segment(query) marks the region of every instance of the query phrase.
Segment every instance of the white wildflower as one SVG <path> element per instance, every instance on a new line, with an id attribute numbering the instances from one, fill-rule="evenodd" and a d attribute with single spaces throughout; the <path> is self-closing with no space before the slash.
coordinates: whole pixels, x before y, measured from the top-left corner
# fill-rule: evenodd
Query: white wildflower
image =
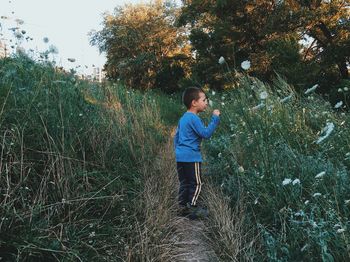
<path id="1" fill-rule="evenodd" d="M 266 105 L 263 103 L 261 103 L 256 106 L 250 109 L 254 111 L 260 109 L 264 107 Z"/>
<path id="2" fill-rule="evenodd" d="M 218 61 L 218 63 L 222 65 L 223 63 L 224 65 L 225 61 L 224 57 L 221 56 Z"/>
<path id="3" fill-rule="evenodd" d="M 218 152 L 218 156 L 220 159 L 222 155 L 221 151 L 219 154 Z"/>
<path id="4" fill-rule="evenodd" d="M 316 90 L 316 88 L 320 85 L 316 84 L 310 88 L 306 90 L 304 94 L 308 94 Z"/>
<path id="5" fill-rule="evenodd" d="M 239 166 L 238 171 L 240 173 L 244 173 L 245 170 L 244 169 L 242 166 Z"/>
<path id="6" fill-rule="evenodd" d="M 338 91 L 339 93 L 343 91 L 342 90 L 341 88 L 338 88 Z"/>
<path id="7" fill-rule="evenodd" d="M 342 103 L 344 102 L 340 101 L 335 104 L 334 108 L 338 109 L 339 108 L 344 104 Z"/>
<path id="8" fill-rule="evenodd" d="M 298 216 L 303 216 L 306 214 L 301 210 L 297 212 L 293 215 Z"/>
<path id="9" fill-rule="evenodd" d="M 247 70 L 250 68 L 251 64 L 249 60 L 246 60 L 242 62 L 241 65 L 242 69 Z"/>
<path id="10" fill-rule="evenodd" d="M 213 107 L 211 106 L 213 106 L 213 101 L 211 100 L 209 100 L 209 106 Z"/>
<path id="11" fill-rule="evenodd" d="M 346 93 L 349 89 L 348 87 L 347 87 L 345 87 L 343 88 Z"/>
<path id="12" fill-rule="evenodd" d="M 95 232 L 94 231 L 90 233 L 89 236 L 90 238 L 95 237 Z"/>
<path id="13" fill-rule="evenodd" d="M 292 183 L 293 185 L 300 184 L 300 180 L 298 179 L 294 179 Z"/>
<path id="14" fill-rule="evenodd" d="M 213 96 L 217 93 L 214 91 L 211 92 Z"/>
<path id="15" fill-rule="evenodd" d="M 293 181 L 289 178 L 285 178 L 282 182 L 283 187 L 284 186 L 289 184 Z"/>
<path id="16" fill-rule="evenodd" d="M 321 178 L 327 173 L 324 171 L 323 171 L 319 173 L 315 176 L 316 179 Z"/>
<path id="17" fill-rule="evenodd" d="M 320 193 L 315 193 L 314 192 L 313 197 L 317 197 L 323 195 Z"/>
<path id="18" fill-rule="evenodd" d="M 321 132 L 321 134 L 325 134 L 323 136 L 319 137 L 317 141 L 316 140 L 316 144 L 319 144 L 325 139 L 329 136 L 334 129 L 335 125 L 333 123 L 329 122 L 328 122 Z"/>
<path id="19" fill-rule="evenodd" d="M 301 249 L 300 251 L 303 252 L 309 247 L 309 244 L 305 244 Z"/>
<path id="20" fill-rule="evenodd" d="M 84 115 L 81 113 L 79 113 L 80 118 L 82 116 Z"/>
<path id="21" fill-rule="evenodd" d="M 313 221 L 309 224 L 311 224 L 313 228 L 314 228 L 318 227 L 317 223 L 314 221 Z"/>
<path id="22" fill-rule="evenodd" d="M 221 105 L 224 106 L 226 104 L 223 102 L 221 102 Z"/>
<path id="23" fill-rule="evenodd" d="M 290 94 L 290 95 L 285 97 L 281 99 L 280 98 L 280 103 L 284 103 L 291 99 L 293 95 L 294 94 Z"/>
<path id="24" fill-rule="evenodd" d="M 344 228 L 341 228 L 336 231 L 338 234 L 342 233 L 346 231 Z"/>
<path id="25" fill-rule="evenodd" d="M 259 95 L 260 99 L 264 100 L 265 99 L 268 97 L 268 93 L 265 91 L 261 92 Z"/>

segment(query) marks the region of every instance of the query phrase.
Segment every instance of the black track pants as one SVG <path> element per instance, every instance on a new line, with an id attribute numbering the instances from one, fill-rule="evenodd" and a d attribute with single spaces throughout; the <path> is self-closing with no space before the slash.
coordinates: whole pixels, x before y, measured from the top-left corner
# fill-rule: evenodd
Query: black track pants
<path id="1" fill-rule="evenodd" d="M 180 206 L 184 206 L 188 203 L 195 206 L 201 191 L 201 162 L 177 162 L 177 168 L 178 176 L 180 184 L 179 189 L 179 198 L 178 198 Z"/>

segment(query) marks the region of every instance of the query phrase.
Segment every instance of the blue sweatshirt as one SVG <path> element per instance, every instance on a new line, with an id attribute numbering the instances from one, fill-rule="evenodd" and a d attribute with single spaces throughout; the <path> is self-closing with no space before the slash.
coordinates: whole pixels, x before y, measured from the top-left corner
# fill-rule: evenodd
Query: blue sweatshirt
<path id="1" fill-rule="evenodd" d="M 207 127 L 205 127 L 200 117 L 195 114 L 191 112 L 187 112 L 180 118 L 174 141 L 174 146 L 175 150 L 176 162 L 203 162 L 200 149 L 200 145 L 203 138 L 208 138 L 211 136 L 218 125 L 220 120 L 219 116 L 215 115 L 212 116 L 211 121 Z"/>

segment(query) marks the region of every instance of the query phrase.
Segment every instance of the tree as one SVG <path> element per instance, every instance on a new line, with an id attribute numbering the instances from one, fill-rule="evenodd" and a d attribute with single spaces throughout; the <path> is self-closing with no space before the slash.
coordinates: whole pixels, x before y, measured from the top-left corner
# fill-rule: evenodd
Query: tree
<path id="1" fill-rule="evenodd" d="M 186 25 L 191 28 L 190 39 L 197 56 L 193 69 L 193 73 L 213 87 L 224 87 L 228 85 L 223 69 L 217 62 L 221 55 L 232 69 L 239 70 L 241 62 L 245 60 L 250 60 L 252 65 L 250 72 L 263 80 L 269 80 L 274 76 L 274 71 L 281 72 L 298 85 L 309 84 L 329 72 L 334 72 L 333 68 L 337 65 L 339 78 L 348 78 L 347 64 L 349 63 L 349 2 L 345 0 L 324 1 L 318 0 L 270 0 L 250 1 L 228 0 L 189 0 L 183 1 L 184 5 L 179 20 L 180 25 Z M 311 38 L 311 42 L 304 40 Z"/>
<path id="2" fill-rule="evenodd" d="M 105 66 L 107 77 L 113 80 L 121 79 L 128 86 L 140 89 L 148 89 L 154 87 L 156 82 L 166 86 L 160 87 L 166 89 L 174 89 L 177 85 L 177 81 L 186 74 L 186 66 L 190 60 L 190 50 L 186 41 L 187 38 L 182 29 L 174 26 L 178 10 L 172 2 L 155 1 L 148 4 L 127 5 L 115 9 L 114 15 L 105 14 L 104 19 L 104 28 L 100 31 L 92 34 L 91 41 L 92 45 L 97 45 L 101 52 L 106 52 L 107 56 L 107 62 Z M 164 76 L 166 68 L 170 74 L 174 73 L 170 68 L 176 68 L 175 75 L 166 83 L 158 80 L 161 76 L 157 73 L 161 72 Z"/>

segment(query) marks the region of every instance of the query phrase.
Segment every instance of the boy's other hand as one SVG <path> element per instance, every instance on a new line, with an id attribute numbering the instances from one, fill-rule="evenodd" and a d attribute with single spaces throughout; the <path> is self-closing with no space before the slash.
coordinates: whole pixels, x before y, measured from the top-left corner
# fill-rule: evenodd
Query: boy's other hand
<path id="1" fill-rule="evenodd" d="M 213 115 L 215 115 L 219 116 L 220 115 L 220 111 L 217 109 L 216 108 L 213 112 Z"/>

